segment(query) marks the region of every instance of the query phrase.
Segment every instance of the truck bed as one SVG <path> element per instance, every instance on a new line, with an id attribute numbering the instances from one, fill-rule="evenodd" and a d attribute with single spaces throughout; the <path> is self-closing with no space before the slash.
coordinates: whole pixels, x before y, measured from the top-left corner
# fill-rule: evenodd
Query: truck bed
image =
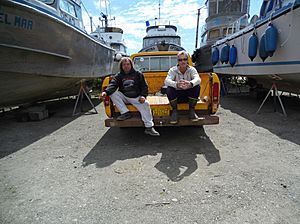
<path id="1" fill-rule="evenodd" d="M 149 101 L 153 116 L 153 121 L 156 126 L 199 126 L 213 124 L 218 124 L 220 119 L 216 116 L 213 116 L 205 113 L 209 110 L 209 103 L 199 100 L 195 108 L 199 118 L 198 122 L 193 122 L 188 119 L 188 109 L 189 107 L 187 103 L 178 104 L 179 118 L 178 123 L 174 125 L 175 124 L 170 124 L 170 118 L 171 108 L 169 104 L 168 98 L 165 96 L 148 96 L 147 99 Z M 128 109 L 129 109 L 133 116 L 133 117 L 124 121 L 118 121 L 114 118 L 109 118 L 105 120 L 105 125 L 108 127 L 115 127 L 113 126 L 122 127 L 140 127 L 144 126 L 139 113 L 136 108 L 132 105 L 127 105 Z M 115 112 L 119 112 L 117 108 L 114 106 Z"/>
<path id="2" fill-rule="evenodd" d="M 158 108 L 161 110 L 171 110 L 167 96 L 148 96 L 147 99 L 150 105 L 153 112 L 154 112 L 153 109 Z M 199 100 L 195 108 L 197 110 L 208 110 L 209 108 L 209 103 L 207 102 L 205 102 L 200 99 Z M 189 106 L 188 107 L 188 103 L 179 103 L 178 106 L 178 110 L 188 110 Z M 127 105 L 128 109 L 133 112 L 138 110 L 132 105 Z M 161 114 L 153 114 L 153 116 L 164 116 Z M 116 112 L 119 112 L 117 108 L 115 107 L 114 107 Z M 166 116 L 169 115 L 168 113 Z"/>

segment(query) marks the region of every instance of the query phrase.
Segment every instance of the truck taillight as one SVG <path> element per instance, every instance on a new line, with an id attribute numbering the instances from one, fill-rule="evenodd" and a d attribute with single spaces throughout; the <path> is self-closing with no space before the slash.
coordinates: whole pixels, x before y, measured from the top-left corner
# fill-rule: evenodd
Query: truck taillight
<path id="1" fill-rule="evenodd" d="M 110 101 L 110 97 L 108 96 L 106 96 L 104 100 L 104 106 L 109 106 Z M 103 92 L 106 88 L 108 87 L 103 87 Z"/>
<path id="2" fill-rule="evenodd" d="M 109 106 L 110 100 L 109 96 L 106 96 L 104 100 L 104 104 L 105 106 Z"/>
<path id="3" fill-rule="evenodd" d="M 213 95 L 212 93 L 213 97 L 213 101 L 215 102 L 218 101 L 219 95 L 219 84 L 218 83 L 214 83 L 213 86 Z"/>

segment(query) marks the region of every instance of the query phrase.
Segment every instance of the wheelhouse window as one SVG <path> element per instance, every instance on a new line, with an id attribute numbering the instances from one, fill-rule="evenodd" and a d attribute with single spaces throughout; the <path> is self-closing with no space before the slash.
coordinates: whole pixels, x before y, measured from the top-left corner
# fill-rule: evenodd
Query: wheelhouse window
<path id="1" fill-rule="evenodd" d="M 181 42 L 179 37 L 162 37 L 164 38 L 159 37 L 155 38 L 153 37 L 149 39 L 144 39 L 143 47 L 144 45 L 144 47 L 152 45 L 161 43 L 162 42 L 174 44 L 179 45 L 181 45 Z"/>
<path id="2" fill-rule="evenodd" d="M 177 64 L 177 56 L 175 55 L 171 55 L 173 56 L 149 56 L 139 57 L 135 57 L 134 60 L 135 69 L 140 71 L 142 72 L 161 71 L 168 71 L 169 69 Z"/>
<path id="3" fill-rule="evenodd" d="M 127 51 L 127 50 L 125 46 L 123 45 L 120 46 L 120 51 L 125 53 L 126 55 Z"/>
<path id="4" fill-rule="evenodd" d="M 54 0 L 39 0 L 39 1 L 49 5 L 54 3 Z"/>
<path id="5" fill-rule="evenodd" d="M 111 47 L 112 48 L 115 50 L 120 51 L 120 45 L 118 44 L 113 44 L 112 42 Z"/>
<path id="6" fill-rule="evenodd" d="M 209 33 L 209 34 L 208 38 L 211 39 L 215 39 L 219 37 L 220 37 L 220 33 L 219 29 L 214 29 L 216 30 L 211 30 Z"/>
<path id="7" fill-rule="evenodd" d="M 229 35 L 232 34 L 232 27 L 226 28 L 226 26 L 223 30 L 223 36 Z"/>
<path id="8" fill-rule="evenodd" d="M 80 7 L 78 11 L 78 8 L 76 12 L 75 7 L 76 6 L 72 3 L 66 0 L 61 0 L 60 3 L 60 8 L 64 11 L 71 15 L 72 16 L 76 18 L 77 17 L 79 16 L 75 13 L 77 12 L 77 14 L 79 10 L 80 12 Z"/>

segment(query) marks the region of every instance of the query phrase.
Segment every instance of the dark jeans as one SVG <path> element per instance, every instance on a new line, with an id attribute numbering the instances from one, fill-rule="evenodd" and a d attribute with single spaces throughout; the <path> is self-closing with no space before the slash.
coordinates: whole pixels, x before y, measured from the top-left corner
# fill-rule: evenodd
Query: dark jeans
<path id="1" fill-rule="evenodd" d="M 192 88 L 185 90 L 178 90 L 172 87 L 167 87 L 167 96 L 169 100 L 170 101 L 171 101 L 177 98 L 179 104 L 180 103 L 184 103 L 188 102 L 188 98 L 191 98 L 198 99 L 200 92 L 200 85 L 197 85 Z"/>

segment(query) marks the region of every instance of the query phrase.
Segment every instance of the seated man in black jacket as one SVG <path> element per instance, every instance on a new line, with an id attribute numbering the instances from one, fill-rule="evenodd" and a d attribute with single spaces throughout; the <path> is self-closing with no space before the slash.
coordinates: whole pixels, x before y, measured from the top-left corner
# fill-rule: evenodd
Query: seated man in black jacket
<path id="1" fill-rule="evenodd" d="M 131 118 L 131 115 L 125 103 L 129 103 L 135 106 L 141 114 L 142 119 L 146 128 L 144 133 L 154 136 L 159 136 L 159 134 L 154 128 L 153 118 L 150 107 L 149 103 L 146 99 L 148 92 L 148 86 L 142 73 L 134 69 L 132 60 L 127 57 L 123 57 L 120 62 L 120 72 L 116 74 L 108 86 L 101 94 L 100 98 L 105 98 L 106 95 L 110 96 L 111 99 L 122 114 L 116 120 L 122 121 Z"/>

